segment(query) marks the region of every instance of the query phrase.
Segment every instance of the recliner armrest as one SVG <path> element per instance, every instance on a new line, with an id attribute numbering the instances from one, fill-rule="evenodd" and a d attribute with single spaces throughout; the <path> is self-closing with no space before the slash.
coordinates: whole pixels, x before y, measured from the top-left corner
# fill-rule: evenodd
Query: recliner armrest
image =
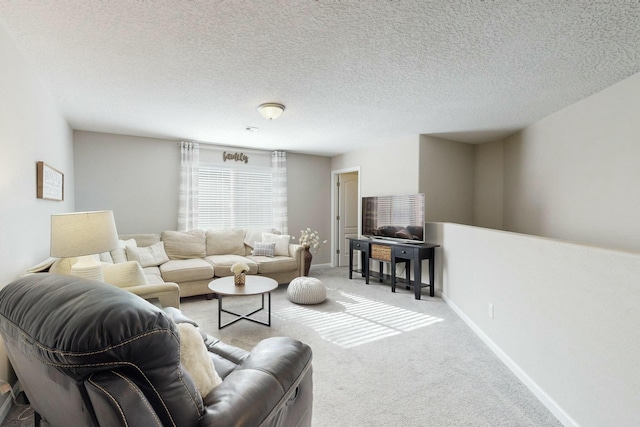
<path id="1" fill-rule="evenodd" d="M 222 426 L 251 427 L 267 425 L 289 401 L 299 393 L 296 389 L 311 368 L 312 352 L 309 346 L 291 338 L 277 337 L 263 340 L 250 353 L 225 379 L 204 398 L 206 412 L 201 421 L 199 426 Z"/>
<path id="2" fill-rule="evenodd" d="M 121 373 L 110 371 L 91 375 L 85 383 L 88 397 L 91 401 L 95 414 L 101 425 L 106 425 L 115 427 L 120 426 L 153 426 L 162 427 L 162 423 L 144 395 L 134 382 Z"/>

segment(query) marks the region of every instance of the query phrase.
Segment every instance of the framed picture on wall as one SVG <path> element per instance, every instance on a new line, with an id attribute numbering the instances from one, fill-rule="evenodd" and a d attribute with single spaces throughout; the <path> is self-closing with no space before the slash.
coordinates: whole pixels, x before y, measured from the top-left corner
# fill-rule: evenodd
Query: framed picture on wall
<path id="1" fill-rule="evenodd" d="M 56 169 L 53 168 L 41 161 L 37 161 L 37 198 L 44 199 L 61 201 L 64 200 L 64 174 Z"/>

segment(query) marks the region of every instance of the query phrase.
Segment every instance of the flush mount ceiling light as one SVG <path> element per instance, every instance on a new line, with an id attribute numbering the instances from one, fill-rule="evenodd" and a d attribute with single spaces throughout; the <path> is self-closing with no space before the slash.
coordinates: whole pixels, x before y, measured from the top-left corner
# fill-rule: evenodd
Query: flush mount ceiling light
<path id="1" fill-rule="evenodd" d="M 277 103 L 264 103 L 258 107 L 258 110 L 264 118 L 271 120 L 278 118 L 285 110 L 285 106 L 281 104 Z"/>

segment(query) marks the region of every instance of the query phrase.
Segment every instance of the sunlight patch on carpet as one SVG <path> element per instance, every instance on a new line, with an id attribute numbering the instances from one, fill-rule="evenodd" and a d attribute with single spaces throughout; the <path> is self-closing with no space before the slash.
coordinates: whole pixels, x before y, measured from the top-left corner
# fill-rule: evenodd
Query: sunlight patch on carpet
<path id="1" fill-rule="evenodd" d="M 320 311 L 311 307 L 301 306 L 293 306 L 278 311 L 273 314 L 283 320 L 293 320 L 313 329 L 325 340 L 344 348 L 349 348 L 421 328 L 443 321 L 443 319 L 386 304 L 363 297 L 338 291 L 345 300 L 338 299 L 334 301 L 344 307 L 344 311 L 334 312 Z"/>

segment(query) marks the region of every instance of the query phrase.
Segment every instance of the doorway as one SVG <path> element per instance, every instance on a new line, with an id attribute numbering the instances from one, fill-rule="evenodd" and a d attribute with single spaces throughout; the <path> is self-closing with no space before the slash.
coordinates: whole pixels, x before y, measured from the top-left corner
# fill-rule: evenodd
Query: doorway
<path id="1" fill-rule="evenodd" d="M 358 238 L 360 231 L 360 203 L 359 167 L 357 169 L 333 171 L 333 208 L 332 234 L 334 237 L 332 247 L 332 266 L 349 266 L 349 243 L 348 238 Z"/>

